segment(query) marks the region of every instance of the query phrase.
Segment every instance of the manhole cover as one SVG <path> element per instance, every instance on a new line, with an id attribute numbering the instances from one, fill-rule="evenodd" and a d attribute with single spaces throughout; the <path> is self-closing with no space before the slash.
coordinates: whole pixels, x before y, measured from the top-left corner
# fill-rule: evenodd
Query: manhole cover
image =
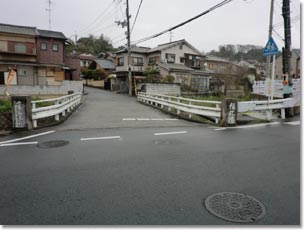
<path id="1" fill-rule="evenodd" d="M 39 142 L 37 145 L 37 147 L 42 148 L 55 148 L 64 146 L 69 144 L 69 141 L 59 140 L 52 140 L 54 141 Z"/>
<path id="2" fill-rule="evenodd" d="M 247 195 L 238 193 L 227 192 L 220 193 L 214 194 L 205 199 L 205 206 L 209 212 L 222 219 L 234 222 L 248 223 L 257 221 L 265 216 L 266 210 L 263 204 L 257 200 Z"/>

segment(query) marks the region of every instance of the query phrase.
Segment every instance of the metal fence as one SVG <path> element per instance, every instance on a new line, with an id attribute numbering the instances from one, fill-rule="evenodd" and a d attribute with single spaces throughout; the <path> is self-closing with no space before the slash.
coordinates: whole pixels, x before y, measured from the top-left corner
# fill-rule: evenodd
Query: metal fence
<path id="1" fill-rule="evenodd" d="M 50 117 L 54 116 L 56 121 L 59 121 L 60 117 L 60 115 L 65 116 L 66 116 L 66 112 L 68 113 L 73 109 L 79 104 L 80 104 L 82 96 L 82 93 L 78 92 L 80 93 L 76 93 L 61 97 L 52 99 L 40 100 L 36 101 L 32 101 L 32 115 L 33 127 L 36 128 L 37 126 L 37 120 L 44 118 Z"/>

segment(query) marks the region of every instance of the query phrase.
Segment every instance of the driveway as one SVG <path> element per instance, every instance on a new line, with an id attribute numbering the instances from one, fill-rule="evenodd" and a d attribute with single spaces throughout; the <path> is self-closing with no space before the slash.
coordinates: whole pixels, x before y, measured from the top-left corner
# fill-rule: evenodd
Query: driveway
<path id="1" fill-rule="evenodd" d="M 116 93 L 93 88 L 86 87 L 85 91 L 87 94 L 79 108 L 71 115 L 71 117 L 61 125 L 56 128 L 58 130 L 83 130 L 87 129 L 110 128 L 148 127 L 173 127 L 196 126 L 200 125 L 200 124 L 178 119 L 157 109 L 141 104 L 137 101 L 136 97 L 131 97 L 127 95 L 117 94 Z"/>

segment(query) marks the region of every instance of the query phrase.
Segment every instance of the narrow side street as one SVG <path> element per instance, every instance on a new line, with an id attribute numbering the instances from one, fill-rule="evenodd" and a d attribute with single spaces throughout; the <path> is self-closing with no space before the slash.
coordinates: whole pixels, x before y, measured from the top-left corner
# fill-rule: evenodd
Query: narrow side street
<path id="1" fill-rule="evenodd" d="M 129 96 L 94 88 L 85 87 L 86 94 L 81 105 L 71 116 L 70 118 L 61 125 L 55 128 L 58 130 L 81 130 L 90 129 L 107 128 L 150 127 L 168 127 L 191 126 L 200 126 L 201 124 L 178 119 L 157 109 L 138 103 L 136 97 L 129 97 Z"/>

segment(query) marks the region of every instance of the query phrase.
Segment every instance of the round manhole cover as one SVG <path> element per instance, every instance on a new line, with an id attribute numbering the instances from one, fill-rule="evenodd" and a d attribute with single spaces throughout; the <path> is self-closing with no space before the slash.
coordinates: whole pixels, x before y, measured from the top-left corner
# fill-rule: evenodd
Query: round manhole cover
<path id="1" fill-rule="evenodd" d="M 55 148 L 64 146 L 69 144 L 69 141 L 59 140 L 53 140 L 51 141 L 41 142 L 37 144 L 37 147 L 42 148 Z"/>
<path id="2" fill-rule="evenodd" d="M 250 196 L 244 194 L 229 192 L 225 192 L 214 194 L 205 199 L 205 206 L 209 212 L 222 219 L 234 222 L 247 223 L 253 222 L 257 221 L 265 216 L 266 210 L 263 204 Z"/>

